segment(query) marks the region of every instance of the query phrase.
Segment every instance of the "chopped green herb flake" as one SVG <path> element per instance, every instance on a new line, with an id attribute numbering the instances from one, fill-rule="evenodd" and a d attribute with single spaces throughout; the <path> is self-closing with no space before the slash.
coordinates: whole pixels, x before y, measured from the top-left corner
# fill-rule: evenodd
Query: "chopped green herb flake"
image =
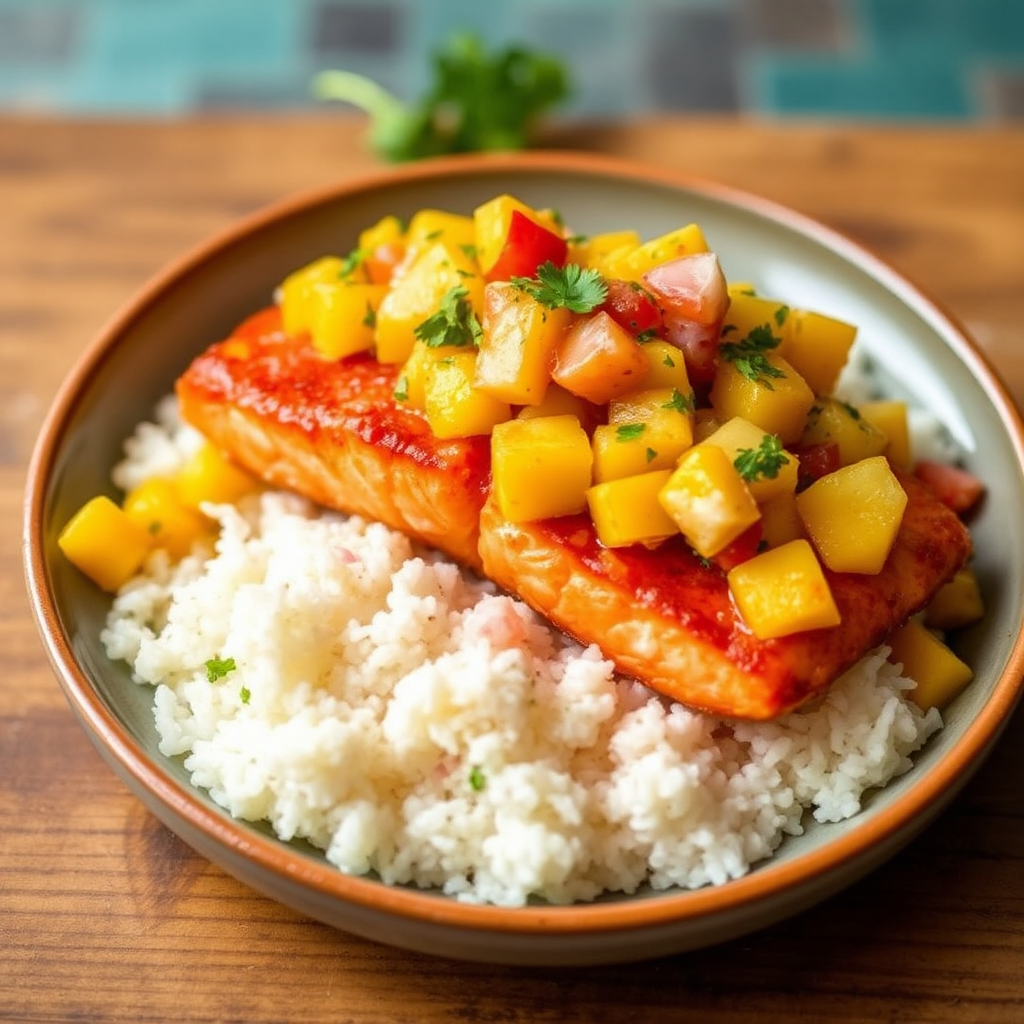
<path id="1" fill-rule="evenodd" d="M 693 411 L 695 407 L 695 399 L 692 393 L 688 395 L 684 395 L 678 389 L 673 388 L 669 401 L 663 404 L 662 408 L 671 409 L 683 414 Z"/>
<path id="2" fill-rule="evenodd" d="M 775 435 L 765 435 L 757 449 L 740 449 L 734 461 L 734 465 L 741 477 L 748 482 L 753 482 L 761 478 L 774 479 L 778 476 L 780 469 L 790 461 L 783 449 L 780 439 Z"/>
<path id="3" fill-rule="evenodd" d="M 243 686 L 239 692 L 240 701 L 245 705 L 249 705 L 251 697 L 251 692 L 248 687 Z"/>
<path id="4" fill-rule="evenodd" d="M 468 781 L 471 789 L 475 792 L 480 792 L 485 788 L 486 782 L 485 776 L 482 770 L 479 766 L 474 765 L 470 769 L 468 777 Z"/>
<path id="5" fill-rule="evenodd" d="M 395 387 L 393 391 L 393 397 L 398 401 L 407 401 L 409 397 L 409 384 L 407 375 L 402 375 L 397 379 Z"/>
<path id="6" fill-rule="evenodd" d="M 857 421 L 861 419 L 861 413 L 855 406 L 847 402 L 839 400 L 839 404 L 853 420 Z"/>
<path id="7" fill-rule="evenodd" d="M 779 345 L 781 340 L 772 333 L 769 323 L 752 328 L 742 341 L 723 344 L 720 349 L 720 354 L 723 359 L 732 363 L 745 378 L 773 390 L 770 378 L 784 378 L 786 373 L 769 362 L 765 354 Z"/>
<path id="8" fill-rule="evenodd" d="M 162 523 L 158 520 L 154 520 L 149 523 L 147 528 L 150 535 L 154 536 L 158 534 L 162 528 Z"/>
<path id="9" fill-rule="evenodd" d="M 787 319 L 791 309 L 786 305 L 782 305 L 774 312 L 774 318 L 777 326 L 782 327 Z"/>
<path id="10" fill-rule="evenodd" d="M 437 311 L 417 326 L 414 330 L 415 337 L 431 348 L 445 346 L 470 347 L 478 345 L 482 332 L 480 324 L 469 301 L 467 288 L 461 286 L 454 286 L 444 295 Z"/>
<path id="11" fill-rule="evenodd" d="M 368 301 L 366 307 L 366 311 L 362 319 L 362 323 L 363 325 L 372 329 L 376 326 L 376 312 Z"/>
<path id="12" fill-rule="evenodd" d="M 670 354 L 666 354 L 662 364 L 669 368 L 673 368 L 677 365 Z"/>
<path id="13" fill-rule="evenodd" d="M 568 244 L 578 246 L 586 244 L 589 240 L 589 236 L 584 234 L 578 234 L 567 237 L 565 240 Z"/>
<path id="14" fill-rule="evenodd" d="M 746 296 L 752 297 L 756 297 L 757 294 L 755 289 L 750 288 L 740 290 L 739 294 Z"/>
<path id="15" fill-rule="evenodd" d="M 616 442 L 626 442 L 637 439 L 644 433 L 646 424 L 642 423 L 630 423 L 617 426 L 616 433 Z"/>
<path id="16" fill-rule="evenodd" d="M 458 246 L 461 250 L 469 259 L 476 260 L 478 255 L 476 246 L 472 244 L 468 243 Z"/>
<path id="17" fill-rule="evenodd" d="M 236 664 L 234 658 L 227 658 L 223 659 L 214 657 L 205 662 L 205 667 L 207 671 L 207 678 L 209 682 L 213 683 L 225 678 L 228 674 L 236 669 Z"/>
<path id="18" fill-rule="evenodd" d="M 637 342 L 643 344 L 654 340 L 658 335 L 658 330 L 654 328 L 650 328 L 638 333 L 636 337 Z"/>
<path id="19" fill-rule="evenodd" d="M 731 333 L 737 330 L 736 325 L 732 324 L 725 324 L 720 333 L 722 337 L 726 337 Z"/>
<path id="20" fill-rule="evenodd" d="M 355 248 L 343 258 L 339 272 L 339 278 L 346 278 L 351 276 L 362 264 L 368 254 L 363 249 Z"/>
<path id="21" fill-rule="evenodd" d="M 441 228 L 439 228 L 427 233 L 424 237 L 424 241 L 434 241 L 438 239 L 442 236 L 443 232 Z"/>
<path id="22" fill-rule="evenodd" d="M 539 302 L 552 308 L 565 308 L 577 313 L 590 312 L 603 303 L 607 296 L 607 285 L 596 269 L 584 269 L 576 264 L 567 264 L 561 268 L 556 267 L 550 260 L 538 267 L 536 278 L 516 276 L 511 278 L 511 285 L 529 294 Z"/>
<path id="23" fill-rule="evenodd" d="M 647 447 L 645 452 L 646 460 L 649 463 L 654 460 L 657 456 L 657 450 Z"/>

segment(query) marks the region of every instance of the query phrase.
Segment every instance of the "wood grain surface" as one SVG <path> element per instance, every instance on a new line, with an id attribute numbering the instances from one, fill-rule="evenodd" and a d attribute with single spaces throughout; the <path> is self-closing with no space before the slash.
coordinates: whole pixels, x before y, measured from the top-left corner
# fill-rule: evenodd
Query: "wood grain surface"
<path id="1" fill-rule="evenodd" d="M 19 542 L 24 476 L 36 430 L 66 371 L 104 321 L 161 265 L 245 213 L 293 192 L 350 176 L 375 166 L 363 146 L 363 122 L 342 117 L 252 118 L 155 123 L 52 122 L 0 118 L 0 1021 L 419 1022 L 675 1021 L 1012 1022 L 1024 1021 L 1024 715 L 1018 712 L 988 763 L 946 814 L 903 853 L 851 889 L 782 925 L 715 948 L 632 966 L 553 970 L 479 966 L 400 952 L 331 930 L 259 896 L 198 857 L 145 811 L 107 769 L 74 720 L 44 657 L 25 598 Z M 551 132 L 550 145 L 593 149 L 672 166 L 762 194 L 824 221 L 865 243 L 930 292 L 967 325 L 999 368 L 1019 403 L 1024 395 L 1024 131 L 1001 129 L 843 127 L 662 119 L 617 126 L 571 126 Z"/>

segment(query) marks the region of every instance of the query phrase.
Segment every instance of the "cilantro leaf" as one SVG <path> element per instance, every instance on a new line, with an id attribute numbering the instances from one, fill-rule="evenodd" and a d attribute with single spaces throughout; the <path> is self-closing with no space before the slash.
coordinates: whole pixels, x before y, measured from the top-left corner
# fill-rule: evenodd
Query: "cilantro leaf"
<path id="1" fill-rule="evenodd" d="M 469 347 L 478 345 L 482 333 L 482 329 L 469 301 L 469 292 L 464 286 L 454 286 L 441 299 L 438 310 L 414 328 L 415 337 L 431 348 L 445 346 Z"/>
<path id="2" fill-rule="evenodd" d="M 476 792 L 480 792 L 485 788 L 486 782 L 485 776 L 481 768 L 474 764 L 470 769 L 468 776 L 468 781 L 471 789 Z"/>
<path id="3" fill-rule="evenodd" d="M 750 483 L 762 478 L 775 479 L 783 466 L 791 461 L 784 451 L 780 439 L 775 435 L 765 435 L 757 449 L 740 449 L 734 461 L 734 465 L 741 477 Z"/>
<path id="4" fill-rule="evenodd" d="M 565 308 L 577 313 L 588 313 L 603 303 L 607 296 L 607 285 L 597 269 L 584 269 L 577 264 L 567 264 L 559 269 L 549 260 L 539 266 L 535 278 L 513 276 L 510 282 L 514 287 L 527 293 L 539 302 L 552 308 Z"/>
<path id="5" fill-rule="evenodd" d="M 616 442 L 626 442 L 639 438 L 645 431 L 645 423 L 630 423 L 619 425 L 616 430 Z"/>
<path id="6" fill-rule="evenodd" d="M 762 384 L 770 390 L 774 390 L 769 378 L 784 378 L 786 373 L 769 362 L 765 354 L 779 345 L 781 340 L 772 333 L 770 323 L 754 327 L 741 341 L 722 344 L 719 351 L 722 358 L 732 363 L 745 378 L 753 382 Z"/>
<path id="7" fill-rule="evenodd" d="M 774 319 L 777 326 L 781 327 L 785 324 L 790 312 L 789 306 L 785 305 L 781 305 L 774 311 Z"/>
<path id="8" fill-rule="evenodd" d="M 396 401 L 408 401 L 409 397 L 409 383 L 407 375 L 404 374 L 397 379 L 396 384 L 393 390 L 393 396 Z"/>
<path id="9" fill-rule="evenodd" d="M 350 277 L 362 264 L 368 254 L 364 250 L 357 248 L 353 248 L 342 260 L 338 275 L 342 279 Z"/>
<path id="10" fill-rule="evenodd" d="M 432 85 L 416 103 L 405 103 L 370 78 L 344 70 L 326 71 L 314 77 L 313 92 L 319 98 L 350 103 L 368 113 L 371 119 L 370 146 L 383 159 L 399 162 L 447 153 L 523 149 L 530 143 L 538 117 L 569 96 L 569 79 L 565 64 L 557 58 L 514 45 L 488 54 L 476 35 L 461 33 L 450 38 L 445 47 L 434 53 Z"/>
<path id="11" fill-rule="evenodd" d="M 656 450 L 649 447 L 647 447 L 645 452 L 646 460 L 649 463 L 656 458 L 658 454 Z"/>
<path id="12" fill-rule="evenodd" d="M 209 682 L 214 683 L 224 678 L 231 672 L 236 670 L 236 664 L 234 658 L 231 657 L 223 659 L 216 657 L 206 661 L 205 666 L 207 673 L 207 678 Z"/>
<path id="13" fill-rule="evenodd" d="M 362 324 L 370 329 L 375 328 L 376 324 L 376 312 L 369 302 L 366 303 L 366 311 L 362 319 Z"/>
<path id="14" fill-rule="evenodd" d="M 248 687 L 242 686 L 239 692 L 239 696 L 242 704 L 247 705 L 250 703 L 251 697 L 251 692 Z"/>
<path id="15" fill-rule="evenodd" d="M 677 389 L 673 387 L 669 402 L 663 403 L 662 408 L 671 409 L 684 414 L 693 411 L 695 407 L 695 400 L 693 394 L 684 395 Z"/>

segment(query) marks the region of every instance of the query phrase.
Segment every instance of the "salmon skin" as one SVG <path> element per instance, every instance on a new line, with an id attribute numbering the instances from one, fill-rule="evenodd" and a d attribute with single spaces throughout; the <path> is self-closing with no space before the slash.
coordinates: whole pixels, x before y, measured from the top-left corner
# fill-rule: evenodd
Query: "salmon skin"
<path id="1" fill-rule="evenodd" d="M 724 572 L 700 559 L 679 536 L 651 549 L 638 545 L 613 549 L 602 547 L 586 514 L 526 523 L 508 523 L 490 498 L 489 439 L 477 437 L 445 441 L 435 438 L 422 414 L 399 405 L 392 396 L 399 370 L 364 355 L 334 362 L 321 358 L 304 337 L 289 337 L 281 330 L 279 310 L 270 308 L 245 321 L 230 338 L 199 355 L 176 384 L 183 417 L 245 467 L 270 484 L 294 490 L 327 507 L 375 519 L 439 549 L 524 600 L 561 629 L 586 644 L 595 642 L 622 672 L 687 705 L 728 717 L 770 719 L 810 701 L 927 602 L 970 556 L 971 540 L 961 520 L 912 477 L 900 477 L 909 498 L 899 533 L 884 568 L 876 575 L 825 572 L 842 619 L 840 625 L 761 641 L 746 628 L 730 596 Z"/>

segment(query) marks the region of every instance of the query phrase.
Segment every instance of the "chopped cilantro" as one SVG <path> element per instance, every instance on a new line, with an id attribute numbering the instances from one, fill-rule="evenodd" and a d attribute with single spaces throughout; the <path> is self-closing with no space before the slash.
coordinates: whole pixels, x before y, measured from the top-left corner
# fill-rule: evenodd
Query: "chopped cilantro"
<path id="1" fill-rule="evenodd" d="M 404 374 L 397 379 L 395 387 L 392 394 L 396 401 L 407 401 L 409 397 L 409 386 L 408 377 Z"/>
<path id="2" fill-rule="evenodd" d="M 478 255 L 477 247 L 471 243 L 467 243 L 459 246 L 460 250 L 471 260 L 476 260 Z"/>
<path id="3" fill-rule="evenodd" d="M 586 244 L 589 240 L 589 236 L 584 234 L 576 234 L 567 237 L 565 240 L 567 244 L 578 246 Z"/>
<path id="4" fill-rule="evenodd" d="M 376 312 L 368 301 L 366 307 L 366 311 L 362 319 L 362 323 L 363 325 L 372 329 L 376 326 Z"/>
<path id="5" fill-rule="evenodd" d="M 721 336 L 724 337 L 737 330 L 736 325 L 732 324 L 727 324 L 723 326 L 721 332 Z"/>
<path id="6" fill-rule="evenodd" d="M 853 420 L 858 421 L 861 419 L 861 413 L 855 406 L 845 401 L 837 400 L 839 405 L 842 407 Z"/>
<path id="7" fill-rule="evenodd" d="M 657 329 L 653 328 L 649 328 L 637 334 L 636 337 L 637 342 L 642 344 L 654 340 L 658 335 Z"/>
<path id="8" fill-rule="evenodd" d="M 251 697 L 251 692 L 248 687 L 243 686 L 239 692 L 240 701 L 245 705 L 249 705 Z"/>
<path id="9" fill-rule="evenodd" d="M 637 439 L 644 433 L 646 424 L 642 423 L 631 423 L 619 425 L 616 430 L 616 442 L 626 442 Z"/>
<path id="10" fill-rule="evenodd" d="M 438 310 L 414 328 L 415 337 L 423 341 L 429 347 L 452 346 L 465 347 L 478 345 L 482 330 L 470 303 L 468 290 L 461 286 L 454 286 L 442 297 Z"/>
<path id="11" fill-rule="evenodd" d="M 647 447 L 645 451 L 646 461 L 649 463 L 654 460 L 657 456 L 657 452 L 654 448 Z"/>
<path id="12" fill-rule="evenodd" d="M 720 348 L 721 357 L 732 363 L 745 378 L 753 382 L 762 384 L 770 390 L 774 390 L 769 378 L 784 378 L 784 372 L 769 362 L 765 353 L 779 345 L 781 340 L 772 333 L 769 323 L 752 328 L 742 341 L 723 344 Z"/>
<path id="13" fill-rule="evenodd" d="M 741 477 L 748 482 L 753 482 L 761 478 L 776 479 L 781 467 L 789 463 L 790 459 L 784 452 L 780 439 L 775 435 L 765 435 L 757 449 L 740 449 L 734 461 L 734 465 Z"/>
<path id="14" fill-rule="evenodd" d="M 424 241 L 434 241 L 440 238 L 443 233 L 443 231 L 440 227 L 424 235 Z"/>
<path id="15" fill-rule="evenodd" d="M 342 260 L 338 276 L 343 279 L 351 276 L 362 264 L 368 254 L 364 250 L 357 248 L 353 248 Z"/>
<path id="16" fill-rule="evenodd" d="M 215 657 L 205 662 L 205 667 L 207 671 L 207 678 L 209 682 L 213 683 L 225 678 L 228 674 L 236 669 L 235 659 L 230 657 L 223 659 Z"/>
<path id="17" fill-rule="evenodd" d="M 147 527 L 148 533 L 153 536 L 157 535 L 162 528 L 162 523 L 158 520 L 152 520 Z"/>
<path id="18" fill-rule="evenodd" d="M 695 400 L 693 394 L 684 395 L 677 389 L 673 387 L 670 400 L 661 406 L 667 409 L 672 409 L 684 414 L 692 411 L 695 407 Z"/>
<path id="19" fill-rule="evenodd" d="M 782 305 L 777 308 L 774 314 L 774 318 L 777 326 L 782 327 L 786 321 L 790 312 L 790 308 L 786 305 Z"/>
<path id="20" fill-rule="evenodd" d="M 670 354 L 666 354 L 662 364 L 669 368 L 673 368 L 676 366 L 676 362 L 675 362 Z"/>
<path id="21" fill-rule="evenodd" d="M 603 303 L 607 296 L 607 286 L 597 269 L 584 269 L 576 264 L 567 264 L 561 268 L 556 267 L 550 260 L 538 267 L 536 278 L 512 277 L 511 285 L 529 294 L 539 302 L 552 308 L 565 308 L 577 313 L 590 312 Z"/>
<path id="22" fill-rule="evenodd" d="M 486 784 L 485 776 L 481 768 L 474 764 L 470 769 L 468 777 L 468 781 L 470 786 L 473 791 L 478 792 L 482 791 Z"/>

